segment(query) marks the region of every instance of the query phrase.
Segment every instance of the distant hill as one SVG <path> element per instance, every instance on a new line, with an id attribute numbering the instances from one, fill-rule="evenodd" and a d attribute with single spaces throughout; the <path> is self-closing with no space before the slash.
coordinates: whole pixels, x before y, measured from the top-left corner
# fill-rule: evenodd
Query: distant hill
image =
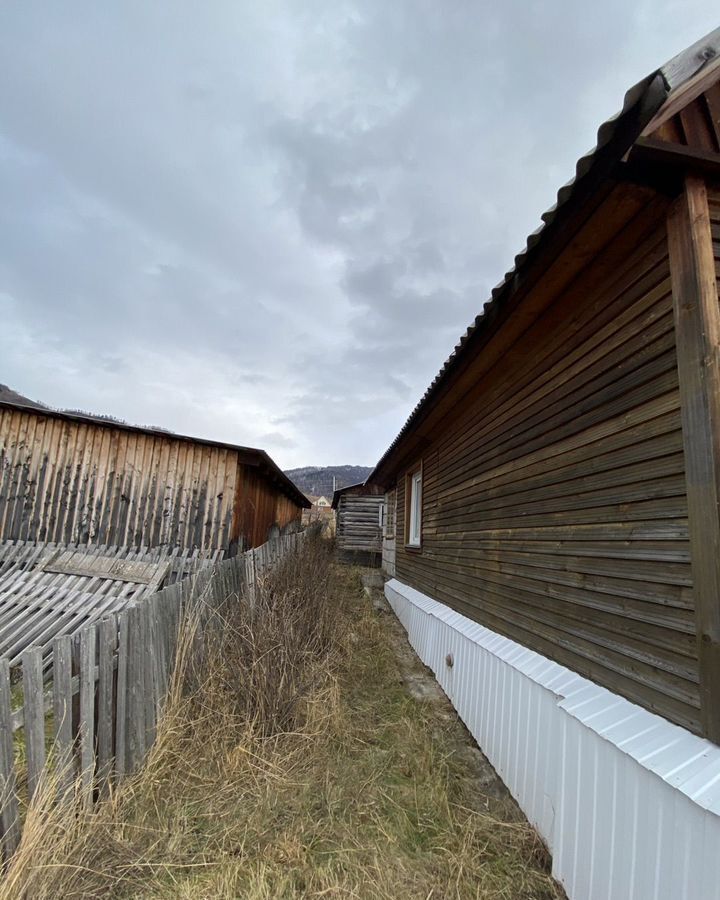
<path id="1" fill-rule="evenodd" d="M 28 398 L 11 389 L 9 386 L 0 383 L 0 400 L 20 404 L 31 407 L 41 409 L 48 409 L 46 405 Z"/>
<path id="2" fill-rule="evenodd" d="M 79 415 L 99 421 L 119 425 L 129 425 L 127 421 L 108 414 L 98 414 L 79 409 L 69 408 L 53 408 L 38 401 L 34 401 L 15 391 L 8 386 L 0 383 L 0 400 L 23 405 L 29 407 L 63 413 L 70 415 Z M 170 430 L 161 426 L 139 426 L 170 434 L 174 434 Z"/>
<path id="3" fill-rule="evenodd" d="M 307 495 L 324 496 L 330 499 L 333 492 L 333 477 L 335 477 L 337 488 L 365 481 L 373 467 L 345 465 L 344 466 L 306 467 L 286 470 L 285 473 L 297 487 Z"/>

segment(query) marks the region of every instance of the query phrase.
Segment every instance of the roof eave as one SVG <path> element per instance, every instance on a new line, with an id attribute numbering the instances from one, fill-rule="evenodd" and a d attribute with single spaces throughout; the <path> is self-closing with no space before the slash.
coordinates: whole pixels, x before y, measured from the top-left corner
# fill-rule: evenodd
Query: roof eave
<path id="1" fill-rule="evenodd" d="M 483 313 L 476 318 L 410 415 L 400 432 L 367 478 L 367 482 L 387 487 L 393 474 L 393 465 L 402 460 L 404 439 L 426 418 L 441 387 L 445 386 L 473 344 L 486 335 L 486 325 L 493 323 L 493 317 L 488 315 L 500 304 L 504 304 L 518 289 L 528 263 L 541 260 L 549 235 L 558 230 L 581 197 L 587 199 L 588 193 L 597 190 L 630 149 L 647 125 L 663 106 L 670 94 L 696 77 L 720 54 L 720 27 L 675 56 L 667 63 L 627 91 L 621 112 L 599 127 L 597 146 L 578 161 L 575 178 L 559 190 L 556 205 L 542 215 L 543 226 L 529 236 L 525 250 L 515 258 L 515 266 L 492 292 L 490 300 L 484 305 Z"/>
<path id="2" fill-rule="evenodd" d="M 38 416 L 43 416 L 106 428 L 113 428 L 123 431 L 202 445 L 235 451 L 239 454 L 241 464 L 257 466 L 262 470 L 265 477 L 301 508 L 310 508 L 311 504 L 304 495 L 264 450 L 256 448 L 171 432 L 156 428 L 133 425 L 80 413 L 68 412 L 45 407 L 31 406 L 0 398 L 0 409 L 5 408 Z"/>

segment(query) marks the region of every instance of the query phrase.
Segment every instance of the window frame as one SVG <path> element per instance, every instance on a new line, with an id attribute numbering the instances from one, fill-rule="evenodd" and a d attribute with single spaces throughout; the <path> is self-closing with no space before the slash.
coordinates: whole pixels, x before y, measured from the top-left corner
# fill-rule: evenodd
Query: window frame
<path id="1" fill-rule="evenodd" d="M 422 546 L 423 494 L 423 479 L 422 462 L 412 468 L 406 476 L 405 497 L 405 505 L 406 513 L 405 544 L 408 549 L 419 550 Z"/>

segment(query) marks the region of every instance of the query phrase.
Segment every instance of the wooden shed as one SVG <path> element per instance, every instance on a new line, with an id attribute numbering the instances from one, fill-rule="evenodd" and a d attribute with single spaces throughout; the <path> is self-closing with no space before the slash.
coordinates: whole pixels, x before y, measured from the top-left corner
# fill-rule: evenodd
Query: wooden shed
<path id="1" fill-rule="evenodd" d="M 0 400 L 0 539 L 145 547 L 161 546 L 203 551 L 218 550 L 231 554 L 263 544 L 273 526 L 282 530 L 300 522 L 301 513 L 310 503 L 264 451 L 119 423 L 97 417 L 35 408 Z"/>
<path id="2" fill-rule="evenodd" d="M 333 494 L 332 509 L 336 511 L 336 543 L 338 556 L 342 561 L 371 566 L 380 566 L 382 549 L 382 516 L 384 509 L 384 490 L 378 486 L 361 483 L 337 489 Z"/>
<path id="3" fill-rule="evenodd" d="M 641 847 L 631 808 L 641 790 L 648 821 L 671 820 L 682 807 L 682 828 L 703 830 L 710 805 L 714 840 L 720 841 L 720 783 L 720 750 L 695 734 L 720 742 L 720 58 L 720 28 L 629 90 L 620 114 L 600 127 L 597 147 L 578 162 L 575 180 L 560 190 L 556 204 L 469 328 L 367 481 L 386 490 L 388 507 L 397 509 L 395 529 L 386 542 L 386 567 L 395 578 L 385 590 L 424 660 L 430 665 L 522 805 L 560 855 L 569 896 L 706 896 L 687 862 L 645 889 L 608 881 L 608 860 L 624 858 L 627 846 Z M 672 863 L 672 844 L 649 832 L 632 867 L 658 873 Z M 586 881 L 595 858 L 597 884 Z"/>

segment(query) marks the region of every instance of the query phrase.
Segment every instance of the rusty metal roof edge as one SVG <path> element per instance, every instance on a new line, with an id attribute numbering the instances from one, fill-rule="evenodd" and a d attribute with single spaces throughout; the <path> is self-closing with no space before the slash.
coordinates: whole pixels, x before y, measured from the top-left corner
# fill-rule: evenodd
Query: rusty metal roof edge
<path id="1" fill-rule="evenodd" d="M 46 416 L 109 428 L 114 428 L 124 431 L 143 434 L 224 449 L 233 450 L 257 457 L 259 468 L 267 470 L 263 473 L 270 481 L 277 480 L 279 488 L 302 508 L 310 508 L 311 504 L 306 497 L 279 467 L 265 450 L 236 444 L 171 432 L 163 429 L 146 426 L 139 426 L 87 414 L 64 411 L 46 407 L 32 406 L 5 399 L 0 399 L 0 409 L 5 408 L 40 416 Z"/>
<path id="2" fill-rule="evenodd" d="M 675 56 L 667 63 L 629 89 L 625 94 L 622 109 L 599 126 L 596 146 L 578 160 L 574 177 L 559 189 L 556 203 L 541 215 L 542 224 L 528 236 L 525 249 L 515 257 L 514 266 L 491 292 L 491 297 L 483 306 L 483 312 L 478 315 L 467 329 L 409 416 L 402 428 L 366 479 L 366 483 L 372 483 L 391 455 L 427 408 L 433 396 L 462 356 L 468 341 L 482 331 L 488 320 L 487 314 L 513 293 L 513 286 L 529 257 L 538 256 L 549 229 L 568 205 L 578 188 L 594 171 L 603 154 L 619 132 L 620 125 L 631 117 L 632 113 L 639 113 L 636 133 L 624 148 L 618 148 L 613 159 L 618 162 L 647 124 L 662 107 L 672 93 L 696 75 L 720 53 L 720 27 Z"/>

